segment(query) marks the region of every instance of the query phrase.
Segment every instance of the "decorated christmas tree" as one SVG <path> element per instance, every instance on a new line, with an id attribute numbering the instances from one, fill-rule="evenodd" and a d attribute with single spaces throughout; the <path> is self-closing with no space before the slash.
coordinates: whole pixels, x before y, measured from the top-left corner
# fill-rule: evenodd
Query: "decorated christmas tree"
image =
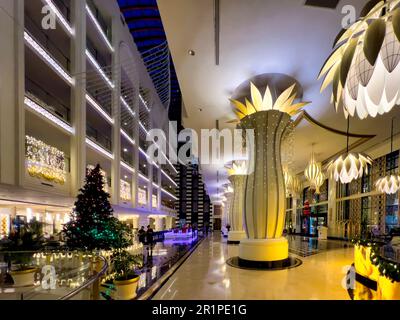
<path id="1" fill-rule="evenodd" d="M 71 214 L 71 220 L 64 226 L 63 230 L 67 239 L 67 246 L 73 249 L 88 250 L 102 249 L 107 250 L 115 247 L 120 238 L 120 222 L 113 215 L 113 210 L 109 201 L 109 194 L 103 190 L 104 182 L 100 166 L 99 164 L 87 174 L 84 187 L 80 189 L 75 206 Z"/>

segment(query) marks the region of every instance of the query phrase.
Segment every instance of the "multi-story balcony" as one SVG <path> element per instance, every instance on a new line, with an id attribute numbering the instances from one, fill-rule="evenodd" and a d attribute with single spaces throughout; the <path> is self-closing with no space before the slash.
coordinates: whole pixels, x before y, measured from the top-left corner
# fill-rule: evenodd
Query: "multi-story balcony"
<path id="1" fill-rule="evenodd" d="M 87 137 L 108 151 L 112 151 L 112 145 L 110 137 L 105 134 L 101 131 L 88 123 L 87 122 L 87 127 L 86 134 L 87 132 Z"/>

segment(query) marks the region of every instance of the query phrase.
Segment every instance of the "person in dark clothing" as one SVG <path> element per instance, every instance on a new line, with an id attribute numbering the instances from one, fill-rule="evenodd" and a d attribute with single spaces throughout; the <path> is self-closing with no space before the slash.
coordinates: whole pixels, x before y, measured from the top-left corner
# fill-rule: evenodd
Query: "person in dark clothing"
<path id="1" fill-rule="evenodd" d="M 154 243 L 153 236 L 153 230 L 149 224 L 147 227 L 146 236 L 148 247 L 148 255 L 152 256 Z"/>
<path id="2" fill-rule="evenodd" d="M 144 226 L 141 226 L 140 230 L 138 231 L 139 241 L 140 243 L 145 244 L 146 231 L 144 230 Z"/>

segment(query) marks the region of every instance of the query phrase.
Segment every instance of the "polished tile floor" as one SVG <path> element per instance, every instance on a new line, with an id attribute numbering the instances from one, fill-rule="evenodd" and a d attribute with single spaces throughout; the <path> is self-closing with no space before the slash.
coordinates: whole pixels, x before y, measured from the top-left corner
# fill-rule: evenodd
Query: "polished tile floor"
<path id="1" fill-rule="evenodd" d="M 184 300 L 209 299 L 235 299 L 239 300 L 250 299 L 277 299 L 281 300 L 314 299 L 351 299 L 346 291 L 342 286 L 342 281 L 345 276 L 344 267 L 350 265 L 353 261 L 353 251 L 352 246 L 340 241 L 326 240 L 317 241 L 297 236 L 290 236 L 289 241 L 291 254 L 296 254 L 303 261 L 302 265 L 293 269 L 276 271 L 260 271 L 244 270 L 231 267 L 226 264 L 227 259 L 238 254 L 238 245 L 226 245 L 226 239 L 223 239 L 219 233 L 214 233 L 202 242 L 199 246 L 152 299 L 157 300 L 165 300 L 180 299 Z"/>

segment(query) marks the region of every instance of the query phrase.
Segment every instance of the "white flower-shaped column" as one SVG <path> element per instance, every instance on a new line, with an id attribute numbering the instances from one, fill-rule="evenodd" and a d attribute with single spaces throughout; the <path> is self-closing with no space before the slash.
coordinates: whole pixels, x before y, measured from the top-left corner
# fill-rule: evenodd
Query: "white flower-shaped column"
<path id="1" fill-rule="evenodd" d="M 228 243 L 239 243 L 242 239 L 246 238 L 246 234 L 244 230 L 243 216 L 244 210 L 244 195 L 245 187 L 246 175 L 235 172 L 230 171 L 231 175 L 228 177 L 231 183 L 233 188 L 233 193 L 231 197 L 231 208 L 229 212 L 230 216 L 229 220 L 230 220 L 231 229 L 228 235 Z"/>
<path id="2" fill-rule="evenodd" d="M 245 181 L 244 204 L 244 226 L 248 239 L 241 240 L 239 247 L 239 260 L 244 261 L 268 262 L 283 261 L 288 259 L 288 243 L 286 238 L 282 237 L 285 217 L 285 187 L 283 171 L 281 160 L 281 142 L 284 132 L 290 121 L 290 116 L 296 114 L 306 103 L 292 104 L 297 95 L 294 85 L 286 90 L 273 102 L 271 93 L 268 87 L 263 98 L 257 88 L 251 83 L 252 104 L 246 99 L 246 106 L 237 100 L 233 100 L 240 118 L 240 127 L 244 129 L 254 129 L 254 146 L 250 152 L 249 165 L 250 169 Z"/>

